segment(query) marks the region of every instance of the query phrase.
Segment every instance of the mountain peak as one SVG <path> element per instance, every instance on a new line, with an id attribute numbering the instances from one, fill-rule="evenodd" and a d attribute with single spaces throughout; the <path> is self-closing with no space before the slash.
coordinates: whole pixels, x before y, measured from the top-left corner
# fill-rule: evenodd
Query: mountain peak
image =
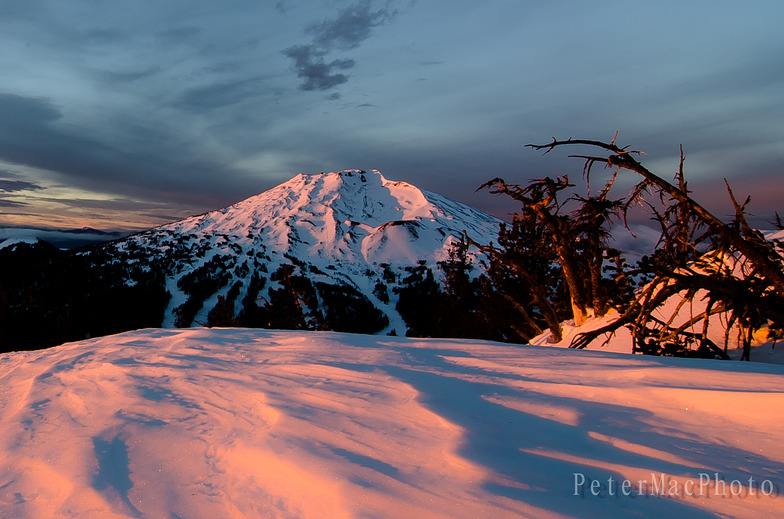
<path id="1" fill-rule="evenodd" d="M 259 242 L 276 252 L 326 263 L 342 262 L 361 263 L 434 263 L 446 258 L 448 246 L 466 230 L 478 240 L 489 241 L 497 232 L 498 220 L 479 211 L 436 194 L 423 191 L 408 183 L 388 180 L 378 171 L 352 170 L 314 174 L 301 173 L 276 187 L 226 208 L 165 225 L 161 229 L 169 232 L 206 236 L 227 235 L 244 242 Z"/>
<path id="2" fill-rule="evenodd" d="M 314 174 L 301 173 L 290 180 L 249 200 L 269 204 L 271 196 L 285 195 L 285 199 L 300 202 L 290 205 L 292 209 L 311 211 L 320 214 L 329 208 L 347 217 L 347 219 L 369 225 L 377 226 L 392 220 L 406 219 L 431 216 L 431 211 L 438 211 L 427 199 L 423 192 L 414 186 L 405 182 L 389 181 L 377 170 L 368 171 L 352 169 L 343 171 Z"/>

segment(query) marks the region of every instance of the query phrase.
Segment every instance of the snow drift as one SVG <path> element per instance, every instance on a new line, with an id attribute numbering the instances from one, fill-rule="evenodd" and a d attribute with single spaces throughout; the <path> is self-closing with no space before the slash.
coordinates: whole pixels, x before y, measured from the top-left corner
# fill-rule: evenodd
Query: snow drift
<path id="1" fill-rule="evenodd" d="M 463 340 L 425 340 L 332 333 L 229 329 L 139 330 L 38 351 L 0 354 L 0 517 L 7 518 L 77 517 L 81 518 L 384 517 L 691 517 L 773 517 L 782 515 L 782 422 L 784 367 L 773 365 L 634 356 Z"/>

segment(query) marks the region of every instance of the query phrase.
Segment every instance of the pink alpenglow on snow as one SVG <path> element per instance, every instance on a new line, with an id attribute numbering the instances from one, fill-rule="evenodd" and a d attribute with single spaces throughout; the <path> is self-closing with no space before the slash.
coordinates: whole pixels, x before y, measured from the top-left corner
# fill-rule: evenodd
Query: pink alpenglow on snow
<path id="1" fill-rule="evenodd" d="M 262 517 L 362 518 L 663 517 L 669 518 L 776 517 L 783 516 L 784 367 L 766 364 L 647 357 L 465 340 L 414 339 L 318 332 L 223 329 L 143 330 L 63 345 L 49 350 L 0 354 L 0 518 L 231 518 Z"/>

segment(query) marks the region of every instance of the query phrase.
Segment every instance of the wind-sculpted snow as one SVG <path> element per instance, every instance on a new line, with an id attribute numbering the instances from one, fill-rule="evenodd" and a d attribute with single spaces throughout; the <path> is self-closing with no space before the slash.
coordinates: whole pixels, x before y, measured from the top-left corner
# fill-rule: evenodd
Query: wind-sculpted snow
<path id="1" fill-rule="evenodd" d="M 781 410 L 784 406 L 782 366 L 648 357 L 458 340 L 424 340 L 331 333 L 228 329 L 140 330 L 40 351 L 0 354 L 0 518 L 130 518 L 363 517 L 386 518 L 649 517 L 653 518 L 780 517 L 784 512 Z"/>

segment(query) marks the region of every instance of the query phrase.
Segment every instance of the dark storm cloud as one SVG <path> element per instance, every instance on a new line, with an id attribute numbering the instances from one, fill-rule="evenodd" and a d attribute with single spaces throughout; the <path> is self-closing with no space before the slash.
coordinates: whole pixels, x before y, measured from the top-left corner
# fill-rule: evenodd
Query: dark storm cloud
<path id="1" fill-rule="evenodd" d="M 313 45 L 299 45 L 285 49 L 284 54 L 294 60 L 295 67 L 298 77 L 304 80 L 300 85 L 300 89 L 305 91 L 322 90 L 328 90 L 347 82 L 348 78 L 345 74 L 334 72 L 338 70 L 346 70 L 352 68 L 356 62 L 352 60 L 334 60 L 329 63 L 325 62 L 324 57 L 326 53 Z"/>
<path id="2" fill-rule="evenodd" d="M 4 207 L 15 208 L 23 207 L 28 205 L 30 205 L 23 202 L 21 202 L 10 200 L 0 198 L 0 207 Z"/>
<path id="3" fill-rule="evenodd" d="M 231 167 L 204 155 L 195 143 L 171 143 L 164 128 L 148 125 L 135 126 L 130 123 L 112 128 L 126 138 L 121 139 L 122 147 L 103 141 L 100 132 L 63 123 L 61 111 L 47 99 L 26 97 L 13 94 L 0 94 L 0 160 L 50 171 L 64 177 L 69 186 L 110 191 L 119 190 L 130 195 L 148 197 L 154 200 L 187 200 L 206 191 L 220 198 L 221 188 L 230 194 L 233 182 L 223 182 L 217 190 L 214 181 L 216 175 L 231 179 L 235 176 Z"/>
<path id="4" fill-rule="evenodd" d="M 60 110 L 47 99 L 26 97 L 13 94 L 0 94 L 0 157 L 8 162 L 55 170 L 76 169 L 83 165 L 84 153 L 99 153 L 104 150 L 99 144 L 72 134 L 64 133 L 57 129 L 56 124 L 62 117 Z"/>
<path id="5" fill-rule="evenodd" d="M 352 59 L 335 59 L 328 62 L 325 58 L 328 53 L 334 50 L 350 50 L 356 48 L 370 36 L 372 29 L 392 19 L 397 12 L 386 7 L 376 10 L 371 10 L 370 0 L 366 0 L 341 10 L 337 17 L 309 25 L 304 32 L 313 38 L 311 43 L 296 45 L 286 49 L 282 52 L 293 60 L 297 76 L 303 80 L 299 88 L 304 91 L 329 90 L 348 81 L 348 76 L 337 71 L 352 69 L 356 62 Z"/>
<path id="6" fill-rule="evenodd" d="M 32 182 L 6 179 L 0 178 L 0 192 L 13 193 L 11 192 L 24 191 L 39 190 L 43 189 L 41 186 Z"/>
<path id="7" fill-rule="evenodd" d="M 346 49 L 352 49 L 357 47 L 370 36 L 371 29 L 380 25 L 390 20 L 395 16 L 396 12 L 387 8 L 383 8 L 375 11 L 371 10 L 369 0 L 359 2 L 341 11 L 337 18 L 312 24 L 306 28 L 306 33 L 313 35 L 315 44 L 321 48 L 328 50 L 333 48 Z"/>

